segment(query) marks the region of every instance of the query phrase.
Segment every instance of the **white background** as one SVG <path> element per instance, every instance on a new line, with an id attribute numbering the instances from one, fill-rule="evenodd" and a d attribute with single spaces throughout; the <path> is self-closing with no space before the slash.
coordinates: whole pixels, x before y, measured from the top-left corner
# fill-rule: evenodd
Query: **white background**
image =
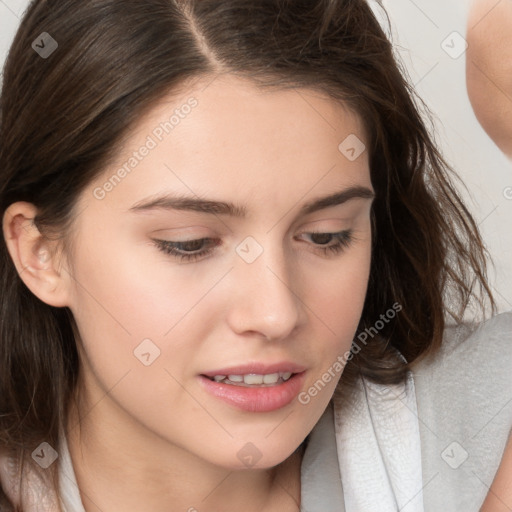
<path id="1" fill-rule="evenodd" d="M 512 163 L 499 151 L 480 126 L 471 108 L 465 87 L 465 52 L 456 58 L 447 54 L 443 47 L 443 41 L 447 41 L 456 50 L 466 33 L 466 20 L 471 0 L 382 0 L 392 23 L 391 35 L 397 55 L 406 67 L 410 80 L 435 117 L 435 138 L 446 158 L 462 178 L 471 193 L 467 197 L 469 209 L 474 213 L 487 245 L 494 259 L 495 267 L 490 269 L 490 279 L 496 293 L 500 311 L 512 310 L 512 230 L 510 226 L 512 218 L 512 200 L 505 198 L 504 190 L 512 185 Z M 0 0 L 0 62 L 3 62 L 24 10 L 28 4 L 28 0 Z M 26 51 L 33 51 L 28 45 Z"/>

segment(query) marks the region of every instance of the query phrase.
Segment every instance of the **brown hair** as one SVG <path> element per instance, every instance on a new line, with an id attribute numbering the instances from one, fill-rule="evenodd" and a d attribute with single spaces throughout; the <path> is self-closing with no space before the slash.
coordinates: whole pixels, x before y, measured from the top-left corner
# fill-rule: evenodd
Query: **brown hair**
<path id="1" fill-rule="evenodd" d="M 403 309 L 363 346 L 347 364 L 341 381 L 347 386 L 359 372 L 379 383 L 401 382 L 411 364 L 441 346 L 446 312 L 459 321 L 471 303 L 483 308 L 487 297 L 494 312 L 495 306 L 486 278 L 486 252 L 475 223 L 452 183 L 452 173 L 433 144 L 420 113 L 421 102 L 415 97 L 393 56 L 393 49 L 365 0 L 174 0 L 34 0 L 27 9 L 8 55 L 0 104 L 0 206 L 2 214 L 13 201 L 29 201 L 39 209 L 33 221 L 43 234 L 66 241 L 78 196 L 116 154 L 131 127 L 157 101 L 195 77 L 227 72 L 251 79 L 261 87 L 309 87 L 342 101 L 362 117 L 367 130 L 371 180 L 377 195 L 372 208 L 373 253 L 368 291 L 358 331 L 369 329 L 395 303 Z M 44 441 L 57 446 L 79 370 L 71 312 L 66 308 L 54 308 L 37 299 L 22 282 L 2 240 L 0 254 L 0 448 L 11 449 L 22 458 Z M 45 31 L 59 46 L 45 59 L 29 47 Z M 7 507 L 7 499 L 0 490 L 0 505 Z M 408 364 L 395 356 L 398 349 Z"/>

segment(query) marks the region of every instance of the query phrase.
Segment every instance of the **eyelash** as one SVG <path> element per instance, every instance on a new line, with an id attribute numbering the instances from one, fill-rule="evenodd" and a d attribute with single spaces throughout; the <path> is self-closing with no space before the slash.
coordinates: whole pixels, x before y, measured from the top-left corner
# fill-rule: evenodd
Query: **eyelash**
<path id="1" fill-rule="evenodd" d="M 200 239 L 181 241 L 172 241 L 152 239 L 158 249 L 177 258 L 181 261 L 194 261 L 210 254 L 219 243 L 214 244 L 208 248 L 197 252 L 182 252 L 174 246 L 200 242 L 207 242 L 215 239 L 209 238 L 202 238 Z M 311 236 L 320 235 L 329 235 L 338 240 L 335 244 L 324 247 L 320 243 L 319 249 L 325 256 L 338 254 L 351 245 L 355 239 L 352 230 L 347 230 L 335 233 L 323 232 L 314 232 L 303 233 Z"/>

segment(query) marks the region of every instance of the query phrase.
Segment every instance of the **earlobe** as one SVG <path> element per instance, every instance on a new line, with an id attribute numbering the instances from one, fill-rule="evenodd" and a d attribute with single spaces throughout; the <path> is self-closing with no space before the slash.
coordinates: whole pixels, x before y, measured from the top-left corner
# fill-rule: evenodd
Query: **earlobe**
<path id="1" fill-rule="evenodd" d="M 37 213 L 37 209 L 33 204 L 26 202 L 17 202 L 10 205 L 5 212 L 3 218 L 3 235 L 11 258 L 21 279 L 34 295 L 47 304 L 57 307 L 68 306 L 69 274 L 61 267 L 56 243 L 49 240 L 42 235 L 33 221 Z"/>

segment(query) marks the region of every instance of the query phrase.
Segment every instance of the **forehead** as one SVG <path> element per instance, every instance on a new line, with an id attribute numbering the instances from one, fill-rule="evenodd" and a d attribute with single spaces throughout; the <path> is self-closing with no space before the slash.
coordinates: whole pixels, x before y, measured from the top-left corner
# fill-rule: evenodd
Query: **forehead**
<path id="1" fill-rule="evenodd" d="M 108 202 L 121 201 L 123 205 L 164 189 L 202 196 L 243 196 L 250 188 L 253 199 L 261 201 L 284 198 L 290 194 L 296 199 L 319 185 L 317 192 L 344 185 L 369 184 L 368 158 L 364 148 L 367 141 L 362 119 L 343 104 L 315 90 L 302 88 L 262 89 L 245 79 L 223 74 L 215 78 L 201 79 L 170 93 L 151 108 L 130 131 L 116 159 L 94 183 L 93 187 L 108 185 Z"/>
<path id="2" fill-rule="evenodd" d="M 158 144 L 172 141 L 175 147 L 187 144 L 205 148 L 214 140 L 217 147 L 221 145 L 232 150 L 239 149 L 241 153 L 252 145 L 265 140 L 267 149 L 285 148 L 286 144 L 300 138 L 302 142 L 311 141 L 304 150 L 321 142 L 337 144 L 340 138 L 355 133 L 362 141 L 367 138 L 361 117 L 342 102 L 329 97 L 323 92 L 309 88 L 294 87 L 286 88 L 261 88 L 248 79 L 228 74 L 214 77 L 201 77 L 192 79 L 178 89 L 174 90 L 155 104 L 132 129 L 125 142 L 125 147 L 134 147 L 150 133 Z M 244 147 L 238 147 L 237 141 L 245 141 Z M 296 148 L 296 154 L 302 151 Z"/>

